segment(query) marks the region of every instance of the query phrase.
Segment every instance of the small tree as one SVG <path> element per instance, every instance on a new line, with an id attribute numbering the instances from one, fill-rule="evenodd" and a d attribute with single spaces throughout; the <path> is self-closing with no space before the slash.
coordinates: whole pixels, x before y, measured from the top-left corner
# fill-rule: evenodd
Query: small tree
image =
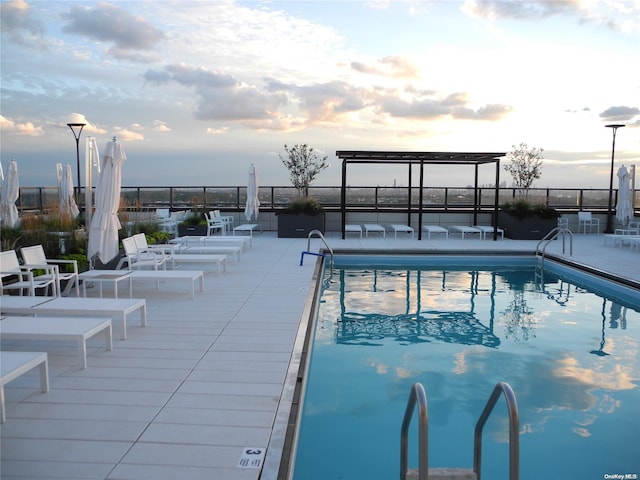
<path id="1" fill-rule="evenodd" d="M 284 148 L 287 156 L 278 155 L 283 163 L 289 171 L 292 184 L 297 189 L 299 197 L 306 197 L 308 194 L 308 188 L 318 174 L 330 166 L 327 162 L 327 156 L 321 157 L 314 150 L 306 144 L 300 145 L 295 145 L 290 148 L 285 144 Z"/>
<path id="2" fill-rule="evenodd" d="M 510 163 L 504 165 L 504 169 L 511 174 L 513 181 L 513 186 L 517 188 L 521 195 L 528 196 L 528 190 L 533 184 L 534 180 L 539 179 L 542 173 L 543 148 L 529 148 L 526 143 L 522 143 L 518 146 L 513 145 L 513 150 L 508 154 L 507 159 Z"/>

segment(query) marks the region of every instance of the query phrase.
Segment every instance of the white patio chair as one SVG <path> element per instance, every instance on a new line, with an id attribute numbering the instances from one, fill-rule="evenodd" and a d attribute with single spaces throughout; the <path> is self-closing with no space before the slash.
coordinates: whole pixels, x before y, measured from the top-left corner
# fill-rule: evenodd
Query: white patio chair
<path id="1" fill-rule="evenodd" d="M 140 233 L 132 236 L 138 252 L 142 252 L 145 253 L 149 252 L 161 255 L 165 258 L 165 262 L 172 261 L 172 268 L 175 268 L 174 262 L 174 258 L 176 245 L 172 244 L 166 244 L 148 245 L 145 233 Z"/>
<path id="2" fill-rule="evenodd" d="M 78 274 L 78 266 L 76 260 L 69 260 L 47 259 L 45 252 L 42 245 L 34 245 L 36 246 L 22 247 L 20 251 L 25 267 L 30 268 L 38 268 L 42 265 L 56 266 L 55 273 L 56 277 L 56 287 L 59 292 L 63 293 L 60 287 L 61 281 L 68 281 L 63 294 L 67 294 L 75 284 L 76 296 L 80 297 L 80 292 Z M 72 271 L 60 271 L 60 268 L 66 265 L 72 266 Z M 40 276 L 35 279 L 43 279 L 47 276 Z"/>
<path id="3" fill-rule="evenodd" d="M 57 294 L 54 270 L 55 266 L 44 266 L 43 269 L 48 274 L 48 278 L 34 278 L 33 272 L 21 266 L 16 253 L 14 250 L 6 251 L 0 253 L 0 294 L 4 294 L 4 290 L 19 290 L 21 296 L 26 289 L 29 295 L 35 295 L 36 289 L 47 289 L 51 287 L 52 296 Z M 10 278 L 15 277 L 16 281 L 9 283 L 5 283 L 5 278 Z"/>
<path id="4" fill-rule="evenodd" d="M 226 231 L 226 227 L 219 215 L 219 210 L 216 217 L 214 210 L 208 213 L 205 213 L 205 217 L 208 225 L 207 236 L 211 236 L 215 234 L 215 230 L 220 230 L 221 235 Z"/>
<path id="5" fill-rule="evenodd" d="M 233 216 L 223 216 L 220 210 L 215 210 L 210 212 L 213 219 L 220 222 L 224 224 L 224 233 L 229 232 L 233 229 L 234 221 Z"/>
<path id="6" fill-rule="evenodd" d="M 178 235 L 178 225 L 185 216 L 186 212 L 182 211 L 170 212 L 169 208 L 163 208 L 159 209 L 156 209 L 156 215 L 160 224 L 162 231 L 166 232 L 175 237 L 179 236 Z"/>
<path id="7" fill-rule="evenodd" d="M 133 237 L 127 237 L 122 240 L 122 242 L 129 271 L 130 270 L 150 267 L 152 268 L 157 271 L 159 266 L 166 270 L 166 263 L 164 255 L 153 252 L 140 252 L 137 247 Z"/>
<path id="8" fill-rule="evenodd" d="M 599 219 L 592 217 L 592 212 L 584 212 L 580 211 L 582 212 L 578 212 L 578 233 L 581 233 L 581 230 L 584 230 L 585 235 L 587 232 L 587 228 L 589 229 L 589 233 L 591 233 L 593 228 L 596 228 L 596 233 L 599 233 L 600 229 L 599 223 Z"/>

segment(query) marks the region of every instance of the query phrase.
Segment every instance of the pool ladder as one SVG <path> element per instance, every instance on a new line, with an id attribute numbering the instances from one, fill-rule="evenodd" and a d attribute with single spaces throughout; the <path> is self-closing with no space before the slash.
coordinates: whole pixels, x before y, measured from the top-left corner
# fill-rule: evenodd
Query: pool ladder
<path id="1" fill-rule="evenodd" d="M 437 468 L 429 469 L 428 464 L 428 426 L 427 397 L 423 384 L 417 383 L 412 386 L 401 429 L 401 437 L 400 480 L 414 479 L 421 480 L 435 479 L 440 480 L 481 480 L 481 470 L 482 430 L 501 394 L 504 395 L 507 406 L 509 418 L 509 480 L 519 480 L 519 417 L 517 403 L 515 395 L 509 384 L 505 382 L 499 382 L 495 387 L 484 408 L 476 424 L 474 438 L 474 457 L 472 469 L 458 468 Z M 417 404 L 418 412 L 418 427 L 419 469 L 408 470 L 408 429 Z"/>
<path id="2" fill-rule="evenodd" d="M 557 227 L 553 229 L 539 241 L 536 247 L 535 255 L 541 255 L 541 265 L 544 265 L 545 251 L 550 242 L 556 239 L 560 236 L 562 236 L 562 253 L 565 254 L 565 237 L 567 234 L 569 235 L 570 251 L 569 255 L 573 256 L 573 233 L 569 229 L 561 227 Z M 540 246 L 544 243 L 541 251 Z"/>
<path id="3" fill-rule="evenodd" d="M 333 250 L 331 249 L 322 233 L 318 230 L 311 230 L 308 235 L 307 250 L 302 252 L 299 265 L 302 266 L 305 254 L 319 256 L 327 258 L 325 253 L 317 253 L 310 251 L 310 245 L 311 239 L 315 236 L 321 239 L 324 245 L 328 251 L 330 255 L 330 261 L 331 267 L 333 267 L 334 255 Z"/>

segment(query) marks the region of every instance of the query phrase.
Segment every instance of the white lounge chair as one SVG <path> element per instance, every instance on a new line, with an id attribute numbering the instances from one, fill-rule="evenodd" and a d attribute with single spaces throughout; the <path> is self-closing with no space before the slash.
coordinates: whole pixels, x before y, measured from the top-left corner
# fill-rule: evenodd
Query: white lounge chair
<path id="1" fill-rule="evenodd" d="M 582 211 L 578 213 L 578 233 L 581 233 L 582 229 L 586 235 L 588 227 L 590 234 L 595 227 L 597 233 L 599 233 L 600 228 L 599 223 L 599 219 L 593 217 L 591 212 L 586 212 Z"/>
<path id="2" fill-rule="evenodd" d="M 141 326 L 146 326 L 146 303 L 144 299 L 117 299 L 95 298 L 58 297 L 22 296 L 4 296 L 0 305 L 0 313 L 7 315 L 42 315 L 65 316 L 96 317 L 107 317 L 119 321 L 121 330 L 121 338 L 126 341 L 127 335 L 127 316 L 138 311 Z"/>
<path id="3" fill-rule="evenodd" d="M 169 241 L 170 243 L 180 247 L 187 247 L 191 245 L 207 245 L 211 246 L 222 245 L 228 245 L 241 247 L 242 251 L 248 251 L 252 245 L 252 236 L 230 236 L 186 236 L 178 237 Z"/>
<path id="4" fill-rule="evenodd" d="M 132 237 L 128 237 L 121 240 L 124 249 L 127 265 L 129 270 L 138 269 L 148 267 L 158 270 L 158 266 L 166 270 L 166 261 L 164 256 L 162 253 L 147 251 L 139 251 L 134 238 Z"/>
<path id="5" fill-rule="evenodd" d="M 386 233 L 385 229 L 381 225 L 375 224 L 364 224 L 363 226 L 365 230 L 365 236 L 368 238 L 370 232 L 374 233 L 382 233 L 382 237 L 386 237 Z"/>
<path id="6" fill-rule="evenodd" d="M 397 234 L 400 232 L 401 233 L 406 233 L 410 234 L 413 239 L 414 231 L 415 230 L 411 227 L 406 225 L 400 224 L 391 224 L 390 227 L 394 232 L 394 237 L 397 238 Z"/>
<path id="7" fill-rule="evenodd" d="M 4 385 L 36 367 L 40 368 L 40 384 L 41 390 L 44 394 L 49 391 L 49 383 L 47 353 L 43 352 L 22 352 L 4 351 L 0 353 L 0 422 L 4 423 L 6 419 L 5 404 Z"/>
<path id="8" fill-rule="evenodd" d="M 262 232 L 262 226 L 259 224 L 241 224 L 241 225 L 234 227 L 233 228 L 233 235 L 235 235 L 237 231 L 238 232 L 249 232 L 249 236 L 253 236 L 253 232 L 258 229 Z"/>
<path id="9" fill-rule="evenodd" d="M 56 284 L 57 291 L 66 294 L 75 286 L 76 296 L 80 297 L 80 292 L 78 276 L 78 266 L 76 260 L 69 260 L 47 259 L 44 249 L 42 245 L 36 245 L 21 248 L 21 255 L 23 259 L 25 267 L 36 268 L 41 265 L 55 266 Z M 60 268 L 66 265 L 70 265 L 73 271 L 60 271 Z M 64 292 L 61 292 L 60 284 L 63 280 L 67 282 Z"/>
<path id="10" fill-rule="evenodd" d="M 421 229 L 427 233 L 427 238 L 430 239 L 432 234 L 440 234 L 444 235 L 446 239 L 448 239 L 449 231 L 445 228 L 440 226 L 434 225 L 423 225 Z"/>
<path id="11" fill-rule="evenodd" d="M 172 261 L 172 268 L 174 268 L 174 264 L 173 257 L 175 253 L 175 245 L 171 244 L 160 244 L 148 245 L 145 233 L 139 233 L 132 236 L 137 251 L 145 253 L 152 253 L 164 256 L 165 264 L 170 260 Z"/>
<path id="12" fill-rule="evenodd" d="M 198 250 L 193 250 L 189 253 L 176 253 L 171 255 L 172 267 L 175 267 L 175 263 L 195 263 L 202 264 L 213 263 L 217 265 L 219 274 L 226 270 L 227 266 L 227 256 L 224 251 L 236 254 L 238 258 L 242 247 L 222 247 L 216 250 L 210 249 L 206 252 L 202 251 L 202 247 Z M 123 246 L 126 244 L 133 252 L 137 252 L 136 240 L 132 237 L 123 239 Z M 156 262 L 164 261 L 163 265 L 165 266 L 164 270 L 166 270 L 166 263 L 167 257 L 161 259 L 156 257 Z M 141 253 L 141 255 L 151 255 L 154 251 L 153 252 Z M 163 256 L 159 252 L 154 252 L 159 257 Z M 216 255 L 215 252 L 222 252 Z M 153 259 L 152 257 L 149 261 L 150 263 Z M 158 272 L 161 270 L 153 269 Z M 133 241 L 133 247 L 130 245 Z M 183 251 L 187 252 L 187 248 Z M 142 241 L 139 236 L 139 241 Z M 128 250 L 125 247 L 125 252 Z"/>
<path id="13" fill-rule="evenodd" d="M 452 226 L 448 228 L 454 232 L 461 233 L 463 239 L 465 239 L 465 235 L 469 235 L 478 234 L 478 238 L 481 239 L 483 238 L 483 234 L 482 230 L 474 227 L 468 226 Z"/>
<path id="14" fill-rule="evenodd" d="M 83 296 L 86 297 L 86 292 L 87 284 L 97 283 L 99 287 L 99 295 L 101 299 L 103 295 L 103 283 L 113 282 L 113 297 L 118 299 L 118 283 L 122 281 L 127 281 L 129 289 L 129 298 L 133 298 L 133 280 L 148 281 L 155 281 L 158 289 L 160 281 L 186 281 L 191 288 L 191 298 L 195 298 L 195 292 L 196 284 L 199 280 L 200 286 L 199 291 L 204 291 L 204 272 L 200 270 L 135 270 L 131 271 L 117 270 L 90 270 L 80 274 L 80 279 L 83 286 Z"/>
<path id="15" fill-rule="evenodd" d="M 106 349 L 110 351 L 113 349 L 111 320 L 103 318 L 50 317 L 30 317 L 26 316 L 14 317 L 7 316 L 0 321 L 0 336 L 5 339 L 22 340 L 67 341 L 77 342 L 80 365 L 83 369 L 87 369 L 87 352 L 86 343 L 88 339 L 99 333 L 104 333 Z"/>
<path id="16" fill-rule="evenodd" d="M 51 295 L 57 295 L 55 275 L 55 267 L 46 265 L 41 268 L 46 272 L 36 278 L 29 269 L 21 267 L 15 250 L 0 252 L 0 294 L 4 294 L 4 290 L 19 290 L 21 296 L 26 290 L 30 296 L 35 295 L 37 289 L 45 289 L 45 291 L 51 288 Z M 11 283 L 5 283 L 6 278 L 15 278 L 16 280 Z"/>
<path id="17" fill-rule="evenodd" d="M 356 224 L 346 224 L 345 227 L 345 234 L 348 233 L 353 233 L 358 234 L 361 239 L 362 237 L 362 228 L 360 225 Z"/>
<path id="18" fill-rule="evenodd" d="M 189 255 L 193 255 L 195 256 L 203 254 L 224 254 L 228 256 L 232 256 L 235 263 L 239 262 L 242 249 L 242 247 L 233 245 L 213 245 L 201 243 L 196 245 L 192 244 L 183 248 L 180 248 L 179 253 L 182 258 Z"/>
<path id="19" fill-rule="evenodd" d="M 476 225 L 472 228 L 475 228 L 481 230 L 482 234 L 482 238 L 485 239 L 487 238 L 487 235 L 493 235 L 494 231 L 494 227 L 492 226 L 482 226 Z M 497 228 L 497 234 L 501 236 L 502 239 L 504 239 L 504 230 L 500 228 Z"/>

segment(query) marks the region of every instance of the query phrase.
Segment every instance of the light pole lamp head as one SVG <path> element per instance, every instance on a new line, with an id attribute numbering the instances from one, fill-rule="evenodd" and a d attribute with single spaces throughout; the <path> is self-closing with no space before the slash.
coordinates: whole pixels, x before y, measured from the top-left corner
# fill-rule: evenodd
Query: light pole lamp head
<path id="1" fill-rule="evenodd" d="M 84 123 L 67 123 L 67 125 L 71 130 L 76 140 L 79 140 L 82 130 L 86 124 Z M 78 128 L 78 130 L 76 133 L 76 128 Z"/>
<path id="2" fill-rule="evenodd" d="M 605 125 L 606 128 L 610 128 L 614 129 L 614 131 L 618 129 L 626 126 L 625 124 L 608 124 L 610 125 Z"/>

